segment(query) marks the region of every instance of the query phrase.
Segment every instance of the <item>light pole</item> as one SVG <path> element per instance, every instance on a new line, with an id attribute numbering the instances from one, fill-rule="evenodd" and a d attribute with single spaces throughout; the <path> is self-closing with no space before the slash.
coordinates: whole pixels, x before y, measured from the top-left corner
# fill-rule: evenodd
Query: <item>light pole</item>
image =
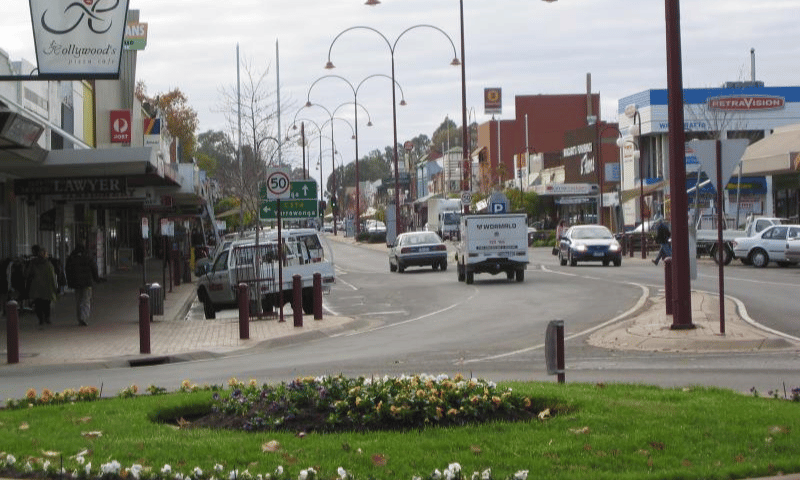
<path id="1" fill-rule="evenodd" d="M 448 40 L 453 48 L 454 57 L 450 64 L 458 67 L 461 63 L 457 56 L 455 46 L 451 38 L 441 29 L 432 25 L 424 24 L 420 24 L 409 27 L 399 34 L 393 43 L 384 35 L 376 29 L 366 26 L 356 26 L 345 29 L 336 36 L 329 47 L 328 60 L 325 66 L 326 70 L 336 68 L 331 60 L 331 55 L 332 49 L 337 40 L 344 34 L 355 29 L 363 29 L 371 31 L 379 35 L 385 42 L 389 48 L 391 60 L 392 102 L 393 130 L 394 180 L 395 220 L 395 235 L 401 232 L 399 193 L 398 153 L 397 144 L 397 124 L 395 76 L 395 61 L 394 56 L 397 44 L 402 37 L 411 30 L 419 28 L 431 28 L 443 34 Z"/>
<path id="2" fill-rule="evenodd" d="M 330 74 L 317 78 L 309 88 L 307 96 L 307 106 L 311 106 L 310 95 L 311 91 L 316 84 L 321 80 L 328 78 L 337 78 L 345 82 L 351 89 L 353 94 L 355 134 L 355 164 L 356 210 L 355 233 L 357 238 L 360 232 L 360 175 L 359 171 L 358 138 L 358 100 L 358 92 L 366 80 L 376 77 L 384 77 L 391 80 L 390 76 L 383 74 L 373 74 L 368 76 L 363 79 L 355 86 L 348 80 L 344 77 L 339 75 Z M 400 106 L 406 105 L 402 88 L 399 83 L 395 82 L 401 93 L 401 97 Z M 371 118 L 367 125 L 372 126 Z"/>
<path id="3" fill-rule="evenodd" d="M 643 185 L 644 171 L 643 158 L 640 151 L 638 142 L 634 142 L 637 146 L 639 166 L 640 191 L 639 202 L 640 216 L 642 229 L 640 238 L 641 248 L 641 258 L 645 259 L 647 256 L 646 248 L 645 225 L 646 218 L 649 219 L 649 216 L 645 216 Z M 625 107 L 625 115 L 632 119 L 633 123 L 629 128 L 629 134 L 633 137 L 638 137 L 641 133 L 641 118 L 636 105 L 632 104 Z"/>

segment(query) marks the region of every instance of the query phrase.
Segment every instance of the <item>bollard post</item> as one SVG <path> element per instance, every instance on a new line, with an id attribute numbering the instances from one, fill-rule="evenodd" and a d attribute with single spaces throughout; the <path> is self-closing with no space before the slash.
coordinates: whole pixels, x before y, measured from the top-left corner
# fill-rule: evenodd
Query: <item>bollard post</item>
<path id="1" fill-rule="evenodd" d="M 672 315 L 673 308 L 672 279 L 672 257 L 668 257 L 664 259 L 664 266 L 665 278 L 664 282 L 665 286 L 665 310 L 667 315 Z"/>
<path id="2" fill-rule="evenodd" d="M 621 242 L 621 247 L 622 251 L 621 254 L 623 257 L 627 255 L 627 244 L 626 235 L 622 233 Z"/>
<path id="3" fill-rule="evenodd" d="M 175 286 L 181 286 L 181 256 L 179 250 L 173 250 L 172 253 L 173 253 L 174 283 Z"/>
<path id="4" fill-rule="evenodd" d="M 292 302 L 294 325 L 296 327 L 303 327 L 302 290 L 301 275 L 296 274 L 292 276 L 293 284 Z"/>
<path id="5" fill-rule="evenodd" d="M 8 364 L 14 364 L 19 363 L 19 328 L 18 305 L 16 301 L 12 300 L 6 303 L 7 329 L 7 360 Z"/>
<path id="6" fill-rule="evenodd" d="M 321 273 L 317 272 L 313 274 L 313 285 L 314 307 L 314 320 L 322 320 L 322 288 Z"/>
<path id="7" fill-rule="evenodd" d="M 243 282 L 238 284 L 238 296 L 239 318 L 239 327 L 240 339 L 249 339 L 249 296 L 248 287 L 246 283 Z"/>
<path id="8" fill-rule="evenodd" d="M 547 371 L 548 375 L 556 374 L 559 383 L 565 383 L 565 365 L 564 342 L 564 320 L 553 320 L 548 323 L 545 334 L 545 356 Z"/>
<path id="9" fill-rule="evenodd" d="M 139 298 L 139 328 L 140 354 L 151 354 L 150 341 L 150 323 L 151 319 L 150 314 L 149 295 L 145 293 L 140 293 Z"/>

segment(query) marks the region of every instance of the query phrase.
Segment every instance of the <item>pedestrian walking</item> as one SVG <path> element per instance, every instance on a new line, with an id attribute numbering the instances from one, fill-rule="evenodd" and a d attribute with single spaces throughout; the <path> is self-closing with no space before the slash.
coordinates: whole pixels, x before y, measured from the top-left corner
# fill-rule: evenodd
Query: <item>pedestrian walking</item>
<path id="1" fill-rule="evenodd" d="M 671 256 L 671 247 L 670 240 L 671 234 L 666 222 L 662 220 L 657 227 L 655 240 L 661 247 L 657 256 L 657 257 L 651 261 L 657 266 L 661 259 Z"/>
<path id="2" fill-rule="evenodd" d="M 567 220 L 561 219 L 557 226 L 555 238 L 555 244 L 552 251 L 552 255 L 558 255 L 560 248 L 560 244 L 561 238 L 564 234 L 568 228 Z"/>
<path id="3" fill-rule="evenodd" d="M 34 257 L 29 263 L 26 278 L 29 295 L 33 302 L 34 308 L 40 327 L 51 323 L 51 302 L 56 301 L 57 285 L 55 271 L 50 260 L 48 260 L 46 250 L 38 245 L 33 245 L 32 250 Z"/>
<path id="4" fill-rule="evenodd" d="M 93 281 L 98 282 L 102 281 L 98 275 L 96 263 L 90 258 L 85 248 L 82 244 L 78 243 L 73 251 L 68 258 L 66 264 L 66 274 L 68 286 L 75 291 L 77 322 L 82 326 L 88 326 L 88 321 L 91 314 L 92 302 L 92 289 Z"/>

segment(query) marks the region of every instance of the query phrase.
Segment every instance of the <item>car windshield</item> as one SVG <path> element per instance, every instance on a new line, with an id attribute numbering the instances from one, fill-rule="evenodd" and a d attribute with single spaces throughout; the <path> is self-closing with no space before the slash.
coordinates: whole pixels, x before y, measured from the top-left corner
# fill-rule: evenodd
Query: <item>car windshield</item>
<path id="1" fill-rule="evenodd" d="M 399 245 L 436 244 L 440 243 L 439 237 L 434 233 L 420 233 L 422 234 L 407 235 L 403 236 L 400 240 Z"/>
<path id="2" fill-rule="evenodd" d="M 604 239 L 613 238 L 609 230 L 603 227 L 586 227 L 584 228 L 576 228 L 572 233 L 571 237 L 575 239 Z"/>

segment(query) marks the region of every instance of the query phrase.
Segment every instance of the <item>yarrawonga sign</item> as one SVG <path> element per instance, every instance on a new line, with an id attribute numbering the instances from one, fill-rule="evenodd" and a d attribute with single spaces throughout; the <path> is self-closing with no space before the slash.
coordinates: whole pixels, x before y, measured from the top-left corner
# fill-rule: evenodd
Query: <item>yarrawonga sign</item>
<path id="1" fill-rule="evenodd" d="M 118 77 L 128 5 L 128 0 L 29 0 L 39 74 L 67 79 L 102 78 L 109 79 Z"/>

